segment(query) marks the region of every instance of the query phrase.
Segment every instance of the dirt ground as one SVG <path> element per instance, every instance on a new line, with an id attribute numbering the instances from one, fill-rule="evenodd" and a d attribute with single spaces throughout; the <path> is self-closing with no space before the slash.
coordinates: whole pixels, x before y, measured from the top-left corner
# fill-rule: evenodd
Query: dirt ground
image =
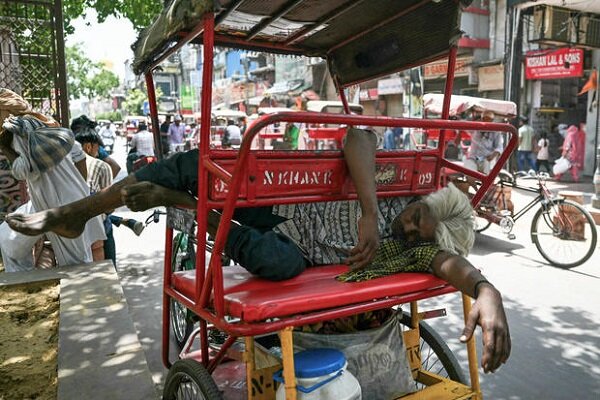
<path id="1" fill-rule="evenodd" d="M 0 400 L 34 400 L 55 400 L 57 393 L 57 359 L 58 345 L 59 299 L 60 287 L 58 281 L 49 281 L 32 284 L 7 286 L 0 289 Z"/>

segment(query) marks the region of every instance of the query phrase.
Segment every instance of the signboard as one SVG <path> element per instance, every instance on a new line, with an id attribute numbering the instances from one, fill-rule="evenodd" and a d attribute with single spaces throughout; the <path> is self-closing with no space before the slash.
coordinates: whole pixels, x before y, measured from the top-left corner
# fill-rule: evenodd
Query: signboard
<path id="1" fill-rule="evenodd" d="M 390 79 L 382 79 L 377 82 L 377 89 L 379 95 L 385 95 L 398 94 L 403 93 L 404 90 L 402 78 L 392 78 Z"/>
<path id="2" fill-rule="evenodd" d="M 423 69 L 424 73 L 423 75 L 424 79 L 432 79 L 445 78 L 447 74 L 448 61 L 445 58 L 444 60 L 438 61 L 424 65 Z M 472 61 L 472 57 L 458 57 L 456 61 L 455 77 L 461 77 L 468 76 L 468 67 Z"/>
<path id="3" fill-rule="evenodd" d="M 583 70 L 584 54 L 582 49 L 570 48 L 555 49 L 557 50 L 528 52 L 525 59 L 525 75 L 527 80 L 544 79 L 557 79 L 579 77 L 583 76 Z"/>
<path id="4" fill-rule="evenodd" d="M 360 101 L 378 100 L 378 89 L 374 88 L 370 88 L 372 89 L 361 89 L 359 93 L 359 97 Z"/>
<path id="5" fill-rule="evenodd" d="M 478 69 L 478 91 L 485 91 L 504 90 L 504 65 L 500 64 L 500 65 L 485 66 Z"/>

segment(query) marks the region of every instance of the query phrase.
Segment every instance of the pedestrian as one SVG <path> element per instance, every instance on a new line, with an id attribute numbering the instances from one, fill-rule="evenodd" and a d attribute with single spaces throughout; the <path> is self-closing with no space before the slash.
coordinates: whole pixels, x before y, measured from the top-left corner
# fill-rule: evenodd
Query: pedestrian
<path id="1" fill-rule="evenodd" d="M 562 157 L 565 157 L 569 161 L 570 165 L 569 169 L 573 179 L 575 182 L 579 182 L 579 171 L 583 168 L 584 162 L 585 133 L 574 125 L 571 125 L 567 130 L 566 136 L 562 148 Z M 556 180 L 560 180 L 563 174 L 555 174 Z"/>
<path id="2" fill-rule="evenodd" d="M 387 127 L 384 133 L 383 148 L 383 149 L 388 150 L 392 150 L 396 149 L 396 142 L 394 132 L 392 128 L 393 127 Z"/>
<path id="3" fill-rule="evenodd" d="M 102 147 L 102 140 L 98 133 L 92 129 L 81 129 L 74 138 L 81 144 L 82 148 L 85 153 L 87 170 L 87 182 L 90 189 L 90 193 L 93 195 L 112 185 L 113 180 L 111 168 L 107 163 L 97 158 L 99 148 Z M 106 213 L 101 215 L 106 236 L 106 239 L 103 241 L 104 259 L 111 259 L 116 267 L 116 248 L 112 228 L 112 223 L 108 217 L 110 210 Z"/>
<path id="4" fill-rule="evenodd" d="M 164 155 L 168 154 L 169 149 L 170 145 L 169 140 L 169 131 L 171 123 L 171 114 L 170 116 L 169 114 L 165 116 L 165 121 L 163 121 L 160 125 L 159 129 L 160 133 L 162 150 Z"/>
<path id="5" fill-rule="evenodd" d="M 566 132 L 567 125 L 563 124 L 559 124 L 552 129 L 547 137 L 549 146 L 549 163 L 552 164 L 559 158 L 561 157 L 561 151 L 562 145 L 564 141 L 564 136 L 560 132 L 564 130 Z"/>
<path id="6" fill-rule="evenodd" d="M 519 120 L 520 126 L 518 130 L 519 143 L 518 144 L 518 157 L 517 162 L 519 171 L 527 171 L 531 169 L 536 169 L 533 161 L 534 137 L 535 136 L 533 128 L 528 123 L 528 118 L 522 115 Z"/>
<path id="7" fill-rule="evenodd" d="M 140 122 L 138 126 L 138 131 L 131 140 L 131 148 L 134 149 L 139 156 L 147 156 L 154 157 L 155 153 L 154 148 L 154 138 L 152 134 L 148 130 L 148 128 L 145 122 Z"/>
<path id="8" fill-rule="evenodd" d="M 547 133 L 543 130 L 540 135 L 540 138 L 537 144 L 537 149 L 538 149 L 536 157 L 537 159 L 537 163 L 536 168 L 537 172 L 542 172 L 542 166 L 545 172 L 550 173 L 549 158 L 549 142 L 547 138 Z"/>
<path id="9" fill-rule="evenodd" d="M 486 174 L 488 174 L 493 167 L 504 148 L 504 144 L 503 135 L 498 132 L 476 131 L 472 134 L 470 146 L 464 161 L 464 167 Z M 485 122 L 493 122 L 495 115 L 492 111 L 485 111 L 480 119 Z"/>
<path id="10" fill-rule="evenodd" d="M 180 115 L 175 115 L 173 123 L 169 126 L 168 134 L 170 147 L 170 152 L 175 152 L 179 151 L 181 146 L 183 143 L 185 135 L 185 127 L 183 123 L 182 124 L 182 119 Z"/>
<path id="11" fill-rule="evenodd" d="M 82 130 L 90 129 L 95 130 L 97 126 L 97 123 L 88 118 L 85 114 L 73 119 L 71 123 L 70 128 L 75 135 Z M 112 171 L 113 180 L 121 170 L 121 168 L 117 161 L 112 158 L 104 148 L 105 147 L 100 146 L 98 150 L 98 158 L 103 161 L 107 163 L 110 167 Z"/>
<path id="12" fill-rule="evenodd" d="M 241 131 L 238 125 L 231 118 L 227 122 L 227 126 L 224 133 L 222 140 L 222 148 L 229 148 L 233 145 L 240 145 L 242 137 L 241 135 Z"/>
<path id="13" fill-rule="evenodd" d="M 69 129 L 60 128 L 57 122 L 50 118 L 32 111 L 30 105 L 14 92 L 0 88 L 0 121 L 3 122 L 0 129 L 0 150 L 10 161 L 12 174 L 18 180 L 26 182 L 30 200 L 19 208 L 17 212 L 29 214 L 37 211 L 59 206 L 85 198 L 89 195 L 89 189 L 80 171 L 75 167 L 74 162 L 85 164 L 85 156 L 80 145 L 74 146 L 74 135 Z M 51 243 L 58 266 L 86 263 L 93 261 L 92 243 L 106 239 L 100 218 L 96 216 L 83 225 L 82 235 L 69 239 L 50 233 L 45 234 Z M 0 250 L 6 272 L 26 271 L 35 269 L 32 248 L 42 235 L 26 236 L 11 229 L 8 224 L 0 224 Z M 96 259 L 103 259 L 101 243 Z"/>

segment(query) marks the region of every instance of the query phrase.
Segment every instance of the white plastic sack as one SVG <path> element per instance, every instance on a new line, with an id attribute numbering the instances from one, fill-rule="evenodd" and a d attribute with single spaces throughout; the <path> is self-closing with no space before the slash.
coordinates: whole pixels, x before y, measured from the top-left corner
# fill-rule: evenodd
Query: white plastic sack
<path id="1" fill-rule="evenodd" d="M 293 336 L 295 352 L 313 348 L 334 348 L 343 352 L 348 362 L 347 368 L 359 381 L 364 399 L 375 400 L 387 400 L 396 398 L 415 390 L 415 385 L 406 355 L 406 348 L 403 342 L 401 320 L 402 315 L 401 311 L 395 311 L 393 315 L 380 327 L 368 330 L 345 334 L 321 334 L 309 333 L 294 331 Z"/>
<path id="2" fill-rule="evenodd" d="M 561 157 L 555 161 L 555 163 L 553 167 L 553 173 L 554 175 L 566 173 L 564 172 L 568 171 L 571 166 L 571 165 L 570 161 L 566 158 L 565 157 Z"/>

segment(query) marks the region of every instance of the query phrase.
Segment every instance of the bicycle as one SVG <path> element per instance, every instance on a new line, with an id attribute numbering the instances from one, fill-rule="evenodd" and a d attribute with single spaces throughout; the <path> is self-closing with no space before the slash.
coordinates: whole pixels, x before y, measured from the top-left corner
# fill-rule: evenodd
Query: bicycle
<path id="1" fill-rule="evenodd" d="M 585 208 L 576 202 L 558 196 L 546 187 L 546 181 L 549 177 L 547 173 L 536 174 L 537 187 L 524 186 L 517 183 L 517 177 L 522 176 L 531 176 L 523 173 L 512 175 L 505 170 L 498 175 L 498 181 L 488 192 L 476 208 L 475 231 L 479 233 L 485 230 L 493 223 L 498 225 L 511 241 L 515 236 L 512 232 L 515 223 L 538 204 L 540 205 L 533 218 L 530 230 L 531 239 L 542 256 L 551 264 L 558 267 L 567 269 L 581 265 L 591 257 L 596 247 L 597 241 L 597 231 L 593 218 Z M 538 195 L 515 214 L 508 188 L 513 188 Z"/>

